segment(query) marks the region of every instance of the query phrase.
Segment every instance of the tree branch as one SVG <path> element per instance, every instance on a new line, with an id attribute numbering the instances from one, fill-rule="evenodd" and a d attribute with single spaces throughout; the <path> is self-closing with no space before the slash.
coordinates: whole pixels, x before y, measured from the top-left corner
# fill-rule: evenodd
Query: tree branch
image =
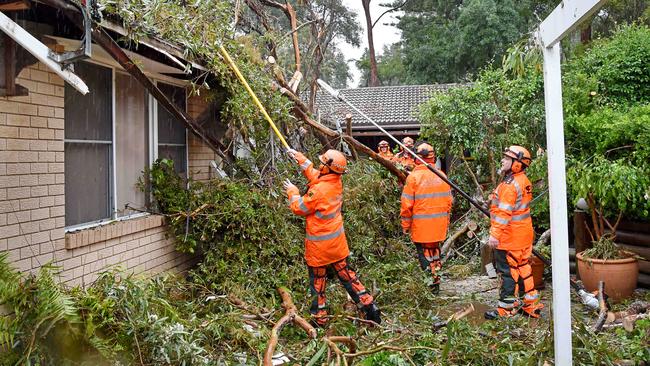
<path id="1" fill-rule="evenodd" d="M 297 309 L 291 297 L 291 295 L 288 289 L 284 287 L 281 287 L 277 289 L 282 299 L 282 306 L 285 310 L 285 315 L 273 326 L 267 349 L 264 356 L 263 363 L 264 366 L 273 366 L 272 358 L 279 339 L 279 335 L 283 327 L 289 323 L 293 323 L 305 330 L 310 338 L 314 339 L 317 335 L 316 329 L 312 326 L 303 318 L 298 314 Z"/>
<path id="2" fill-rule="evenodd" d="M 386 14 L 400 9 L 402 7 L 407 4 L 409 0 L 405 0 L 403 3 L 382 13 L 372 24 L 372 28 L 374 28 L 374 27 L 379 20 Z"/>

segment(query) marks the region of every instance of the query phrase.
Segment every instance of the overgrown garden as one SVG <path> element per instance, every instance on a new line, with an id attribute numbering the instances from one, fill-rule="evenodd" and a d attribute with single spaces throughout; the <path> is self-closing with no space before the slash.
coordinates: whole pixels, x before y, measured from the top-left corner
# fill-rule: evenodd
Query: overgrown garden
<path id="1" fill-rule="evenodd" d="M 215 78 L 204 75 L 194 80 L 195 91 L 226 99 L 221 116 L 229 140 L 246 146 L 251 156 L 234 160 L 228 167 L 229 177 L 204 183 L 184 180 L 175 174 L 171 162 L 162 159 L 143 175 L 143 186 L 150 187 L 155 204 L 150 210 L 165 216 L 178 250 L 197 257 L 198 265 L 185 275 L 131 276 L 117 269 L 105 273 L 87 288 L 64 289 L 56 282 L 56 269 L 48 266 L 36 275 L 24 276 L 12 270 L 4 257 L 0 257 L 0 301 L 8 314 L 0 321 L 1 364 L 59 365 L 260 365 L 274 324 L 283 314 L 277 287 L 289 288 L 300 315 L 308 314 L 309 297 L 307 271 L 302 257 L 304 234 L 303 220 L 291 214 L 281 187 L 282 178 L 299 176 L 297 168 L 275 149 L 268 128 L 214 47 L 224 43 L 233 54 L 274 118 L 292 141 L 312 157 L 320 150 L 319 133 L 299 134 L 298 130 L 310 122 L 296 117 L 294 101 L 279 93 L 272 66 L 262 60 L 262 54 L 289 55 L 288 40 L 249 21 L 262 18 L 258 2 L 246 2 L 251 8 L 235 12 L 248 32 L 240 38 L 231 24 L 232 6 L 229 2 L 182 3 L 105 1 L 106 11 L 124 20 L 133 38 L 154 34 L 186 47 L 191 58 L 204 63 Z M 442 294 L 437 296 L 428 292 L 412 246 L 399 227 L 399 199 L 401 190 L 396 178 L 379 165 L 363 158 L 351 163 L 350 172 L 344 176 L 344 217 L 353 263 L 382 309 L 385 321 L 380 327 L 366 324 L 340 288 L 327 291 L 332 317 L 330 325 L 311 340 L 299 327 L 284 327 L 277 350 L 292 364 L 315 365 L 346 363 L 364 365 L 543 365 L 553 360 L 553 340 L 550 316 L 535 321 L 520 317 L 485 324 L 476 315 L 445 323 L 451 315 L 467 306 L 491 306 L 496 298 L 493 281 L 466 282 L 480 272 L 479 250 L 489 224 L 460 198 L 454 202 L 452 231 L 470 219 L 479 225 L 474 234 L 458 240 L 445 265 Z M 570 202 L 591 195 L 609 216 L 621 214 L 630 219 L 648 220 L 650 213 L 650 29 L 643 25 L 619 26 L 613 35 L 573 49 L 565 55 L 564 85 Z M 483 202 L 497 181 L 496 169 L 503 147 L 516 143 L 529 147 L 535 158 L 528 172 L 535 185 L 534 222 L 539 235 L 548 229 L 542 63 L 535 47 L 525 40 L 508 49 L 502 65 L 483 68 L 469 85 L 436 95 L 421 109 L 422 138 L 431 141 L 450 164 L 450 178 Z M 597 314 L 577 304 L 573 307 L 574 363 L 614 365 L 650 359 L 650 318 L 637 321 L 632 332 L 619 327 L 595 333 L 592 326 Z M 332 348 L 328 337 L 345 336 L 353 339 Z M 328 69 L 320 60 L 304 66 L 307 70 Z M 268 24 L 287 25 L 278 11 Z M 327 54 L 316 40 L 308 52 Z M 323 0 L 310 9 L 338 5 Z M 614 310 L 625 309 L 630 303 L 615 304 Z M 646 292 L 638 299 L 650 301 Z M 280 66 L 292 64 L 280 58 Z"/>

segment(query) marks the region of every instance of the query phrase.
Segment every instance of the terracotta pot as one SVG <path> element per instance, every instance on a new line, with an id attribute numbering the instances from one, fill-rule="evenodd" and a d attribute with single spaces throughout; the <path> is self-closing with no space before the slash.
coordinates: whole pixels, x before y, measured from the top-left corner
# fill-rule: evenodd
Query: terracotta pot
<path id="1" fill-rule="evenodd" d="M 611 301 L 617 302 L 623 299 L 629 298 L 632 294 L 636 287 L 639 270 L 637 258 L 631 257 L 623 259 L 607 260 L 584 258 L 582 252 L 576 255 L 578 272 L 583 283 L 587 291 L 593 291 L 597 290 L 599 281 L 604 281 L 605 287 L 605 292 Z"/>
<path id="2" fill-rule="evenodd" d="M 534 284 L 535 289 L 544 289 L 545 285 L 543 277 L 544 271 L 544 263 L 540 259 L 534 256 L 529 259 L 532 269 L 532 273 Z"/>

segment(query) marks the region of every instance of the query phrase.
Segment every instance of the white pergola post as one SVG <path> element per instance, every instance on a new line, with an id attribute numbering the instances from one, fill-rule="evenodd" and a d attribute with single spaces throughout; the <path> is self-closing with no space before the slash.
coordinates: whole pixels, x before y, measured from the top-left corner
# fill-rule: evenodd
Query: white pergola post
<path id="1" fill-rule="evenodd" d="M 569 265 L 568 220 L 566 198 L 566 175 L 561 74 L 561 52 L 560 41 L 583 21 L 593 15 L 606 0 L 566 0 L 561 2 L 545 20 L 540 24 L 537 37 L 543 49 L 544 65 L 544 87 L 547 145 L 552 258 L 553 304 L 554 337 L 555 365 L 562 366 L 572 366 L 571 307 L 570 296 Z"/>

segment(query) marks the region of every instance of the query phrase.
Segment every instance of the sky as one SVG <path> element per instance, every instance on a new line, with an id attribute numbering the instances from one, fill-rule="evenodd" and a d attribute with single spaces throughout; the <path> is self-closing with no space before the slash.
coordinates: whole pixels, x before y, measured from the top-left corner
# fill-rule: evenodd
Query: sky
<path id="1" fill-rule="evenodd" d="M 360 71 L 357 69 L 354 61 L 362 57 L 364 49 L 368 47 L 368 43 L 366 31 L 366 22 L 361 0 L 344 0 L 343 3 L 358 14 L 357 20 L 361 25 L 363 33 L 360 40 L 360 47 L 355 47 L 349 44 L 342 42 L 338 45 L 348 61 L 353 78 L 348 84 L 349 87 L 357 87 L 361 76 Z M 383 16 L 373 30 L 375 50 L 377 56 L 381 55 L 384 45 L 388 45 L 399 41 L 401 36 L 399 29 L 393 26 L 383 24 L 386 23 L 396 22 L 395 15 L 399 15 L 400 12 L 393 12 Z M 379 4 L 390 2 L 387 0 L 372 0 L 370 4 L 371 17 L 373 22 L 388 8 L 379 6 Z"/>

